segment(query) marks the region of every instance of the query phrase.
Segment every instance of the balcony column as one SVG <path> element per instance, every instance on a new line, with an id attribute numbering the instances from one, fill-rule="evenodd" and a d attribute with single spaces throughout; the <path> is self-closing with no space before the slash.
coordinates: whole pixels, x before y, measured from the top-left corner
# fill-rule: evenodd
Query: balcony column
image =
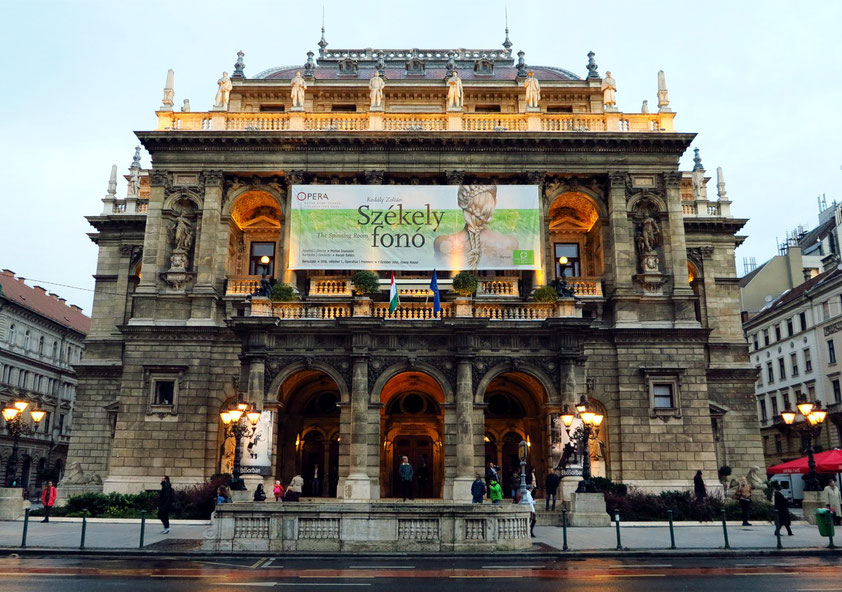
<path id="1" fill-rule="evenodd" d="M 671 171 L 664 174 L 667 208 L 669 220 L 668 237 L 669 243 L 665 253 L 667 260 L 670 264 L 674 287 L 673 292 L 674 322 L 676 327 L 699 327 L 698 322 L 695 317 L 695 310 L 693 302 L 694 295 L 688 281 L 688 265 L 687 260 L 680 186 L 682 175 L 681 171 Z"/>
<path id="2" fill-rule="evenodd" d="M 350 444 L 349 457 L 349 473 L 345 480 L 342 498 L 355 500 L 366 500 L 371 499 L 371 481 L 367 470 L 368 460 L 368 414 L 369 402 L 368 379 L 368 359 L 361 356 L 354 359 L 352 370 L 349 437 Z"/>
<path id="3" fill-rule="evenodd" d="M 457 368 L 455 400 L 456 414 L 456 471 L 452 491 L 452 497 L 454 501 L 469 501 L 471 497 L 471 487 L 475 473 L 475 439 L 473 420 L 473 402 L 472 367 L 470 359 L 463 359 L 458 360 Z"/>

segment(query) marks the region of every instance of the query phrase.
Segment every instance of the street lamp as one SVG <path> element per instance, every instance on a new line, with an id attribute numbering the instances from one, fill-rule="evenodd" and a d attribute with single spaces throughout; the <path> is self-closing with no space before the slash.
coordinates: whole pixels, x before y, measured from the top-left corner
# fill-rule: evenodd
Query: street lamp
<path id="1" fill-rule="evenodd" d="M 253 403 L 237 401 L 229 408 L 220 412 L 220 417 L 225 427 L 225 439 L 233 437 L 235 441 L 234 462 L 230 486 L 232 490 L 242 491 L 246 490 L 245 484 L 240 475 L 240 466 L 241 444 L 242 437 L 255 427 L 259 421 L 261 413 Z"/>
<path id="2" fill-rule="evenodd" d="M 520 504 L 527 504 L 526 497 L 526 475 L 525 471 L 529 448 L 529 444 L 525 441 L 521 441 L 518 446 L 518 452 L 521 468 L 521 479 L 519 492 L 521 496 Z"/>
<path id="3" fill-rule="evenodd" d="M 804 491 L 822 491 L 819 480 L 814 455 L 813 442 L 820 434 L 822 425 L 828 412 L 821 408 L 820 402 L 813 403 L 805 401 L 796 405 L 799 413 L 805 417 L 806 421 L 795 423 L 797 413 L 787 409 L 780 414 L 785 424 L 793 427 L 801 437 L 807 439 L 808 471 L 804 479 Z"/>
<path id="4" fill-rule="evenodd" d="M 582 395 L 579 402 L 575 407 L 576 413 L 583 423 L 573 431 L 572 436 L 570 430 L 575 416 L 566 406 L 560 418 L 570 441 L 575 442 L 575 446 L 580 450 L 583 456 L 582 467 L 582 478 L 576 491 L 578 493 L 595 493 L 595 486 L 591 478 L 591 467 L 589 445 L 589 440 L 597 438 L 600 426 L 604 420 L 604 416 L 591 408 L 585 395 Z"/>
<path id="5" fill-rule="evenodd" d="M 30 410 L 30 415 L 34 423 L 33 427 L 24 422 L 23 413 L 30 404 L 25 401 L 19 400 L 1 410 L 2 415 L 6 423 L 6 429 L 13 438 L 13 445 L 12 452 L 6 464 L 5 487 L 12 487 L 16 477 L 18 460 L 18 448 L 20 436 L 34 434 L 37 430 L 39 422 L 44 418 L 47 412 L 34 408 Z"/>
<path id="6" fill-rule="evenodd" d="M 565 255 L 558 258 L 558 263 L 561 269 L 561 278 L 553 280 L 551 284 L 556 290 L 559 297 L 566 298 L 576 297 L 573 289 L 571 289 L 566 280 L 565 270 L 569 260 Z"/>

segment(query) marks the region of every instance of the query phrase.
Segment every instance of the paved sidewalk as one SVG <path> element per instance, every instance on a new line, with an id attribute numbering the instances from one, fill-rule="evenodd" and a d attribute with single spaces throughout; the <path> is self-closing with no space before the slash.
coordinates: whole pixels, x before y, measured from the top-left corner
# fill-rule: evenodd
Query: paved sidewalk
<path id="1" fill-rule="evenodd" d="M 151 519 L 146 522 L 144 549 L 151 551 L 189 552 L 198 550 L 209 522 L 201 521 L 172 521 L 170 533 L 166 535 L 160 533 L 162 527 L 159 521 Z M 87 521 L 85 548 L 93 550 L 135 550 L 139 548 L 140 520 L 96 519 L 92 518 Z M 28 526 L 27 549 L 45 548 L 79 549 L 81 535 L 81 518 L 53 518 L 49 524 L 41 523 L 39 519 L 31 519 Z M 621 543 L 624 551 L 657 551 L 670 549 L 669 527 L 662 523 L 626 525 L 621 524 Z M 677 550 L 717 551 L 725 547 L 721 523 L 684 525 L 679 522 L 674 528 Z M 568 527 L 568 546 L 571 551 L 616 551 L 617 543 L 615 527 Z M 777 547 L 772 525 L 761 523 L 748 527 L 728 523 L 729 546 L 735 550 L 773 550 Z M 784 549 L 818 549 L 827 547 L 828 539 L 819 536 L 816 527 L 797 522 L 793 527 L 794 536 L 782 536 L 782 542 Z M 553 526 L 536 526 L 535 531 L 537 538 L 532 541 L 540 546 L 535 550 L 551 551 L 561 550 L 563 546 L 562 528 Z M 0 548 L 11 550 L 21 545 L 23 521 L 0 521 Z M 842 545 L 842 531 L 840 529 L 838 542 Z"/>

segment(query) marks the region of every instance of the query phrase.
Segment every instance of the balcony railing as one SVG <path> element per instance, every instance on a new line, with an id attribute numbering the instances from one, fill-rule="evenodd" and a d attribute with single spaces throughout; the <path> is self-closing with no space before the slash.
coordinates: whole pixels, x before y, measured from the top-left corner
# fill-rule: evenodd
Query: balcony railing
<path id="1" fill-rule="evenodd" d="M 334 112 L 308 112 L 296 111 L 275 113 L 214 111 L 208 112 L 182 113 L 171 111 L 159 111 L 157 130 L 168 131 L 257 131 L 353 132 L 376 131 L 399 132 L 545 132 L 575 133 L 580 132 L 638 132 L 657 133 L 674 131 L 673 120 L 675 112 L 663 112 L 647 114 L 609 112 L 605 113 L 471 113 L 462 111 L 442 113 L 385 113 L 381 111 L 340 113 Z"/>

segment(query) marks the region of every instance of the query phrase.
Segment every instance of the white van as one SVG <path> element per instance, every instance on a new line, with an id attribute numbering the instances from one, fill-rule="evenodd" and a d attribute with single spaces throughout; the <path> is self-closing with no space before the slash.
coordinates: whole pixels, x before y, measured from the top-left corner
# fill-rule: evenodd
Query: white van
<path id="1" fill-rule="evenodd" d="M 776 474 L 771 477 L 770 482 L 778 482 L 781 486 L 781 492 L 791 505 L 800 507 L 803 501 L 804 493 L 804 482 L 801 474 Z"/>

